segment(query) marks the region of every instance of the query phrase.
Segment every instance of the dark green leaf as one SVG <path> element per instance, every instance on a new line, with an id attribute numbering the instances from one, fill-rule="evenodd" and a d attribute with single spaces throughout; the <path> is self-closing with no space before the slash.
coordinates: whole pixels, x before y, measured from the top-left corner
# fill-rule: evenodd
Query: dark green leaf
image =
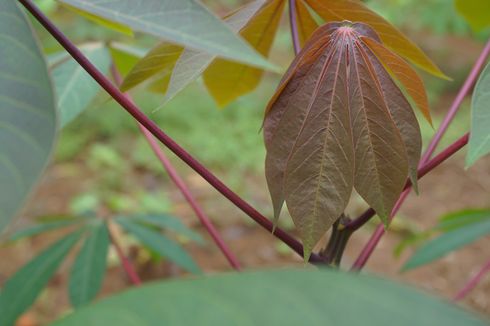
<path id="1" fill-rule="evenodd" d="M 60 126 L 62 128 L 77 117 L 83 110 L 85 110 L 100 90 L 100 87 L 86 71 L 74 60 L 70 58 L 64 62 L 55 66 L 52 70 L 52 74 L 58 98 L 58 105 L 60 116 Z M 82 47 L 82 51 L 87 57 L 101 72 L 106 73 L 109 71 L 110 61 L 109 51 L 101 44 L 93 44 Z"/>
<path id="2" fill-rule="evenodd" d="M 329 270 L 302 270 L 235 273 L 188 280 L 155 283 L 130 290 L 81 309 L 54 324 L 58 326 L 100 326 L 115 325 L 122 326 L 145 325 L 190 325 L 211 326 L 230 325 L 238 326 L 267 325 L 295 326 L 302 325 L 353 326 L 437 326 L 479 326 L 488 325 L 486 321 L 480 319 L 451 304 L 386 280 L 360 275 Z"/>
<path id="3" fill-rule="evenodd" d="M 468 167 L 472 165 L 480 158 L 486 155 L 490 152 L 490 72 L 490 64 L 488 64 L 481 74 L 473 92 L 471 108 L 472 122 L 468 153 L 466 159 L 466 166 Z"/>
<path id="4" fill-rule="evenodd" d="M 204 242 L 203 238 L 197 233 L 193 231 L 183 224 L 178 218 L 165 214 L 158 215 L 138 215 L 129 217 L 139 222 L 146 223 L 162 228 L 165 230 L 169 229 L 178 233 L 196 242 L 200 243 Z"/>
<path id="5" fill-rule="evenodd" d="M 70 234 L 52 245 L 46 249 L 19 270 L 10 278 L 6 282 L 0 295 L 0 317 L 1 315 L 0 325 L 12 325 L 19 316 L 28 308 L 29 308 L 41 291 L 46 285 L 72 247 L 73 247 L 80 238 L 81 232 L 78 231 Z"/>
<path id="6" fill-rule="evenodd" d="M 37 180 L 44 169 L 52 149 L 56 130 L 56 111 L 53 93 L 45 62 L 31 29 L 23 13 L 19 9 L 15 0 L 1 0 L 0 5 L 0 231 L 4 228 L 23 205 Z"/>
<path id="7" fill-rule="evenodd" d="M 128 218 L 117 218 L 116 220 L 125 230 L 133 235 L 147 247 L 160 255 L 167 258 L 181 267 L 193 273 L 200 273 L 200 270 L 191 257 L 181 246 L 169 239 L 162 234 L 145 227 L 134 222 Z"/>
<path id="8" fill-rule="evenodd" d="M 78 307 L 91 301 L 97 294 L 101 286 L 105 274 L 107 255 L 110 243 L 109 234 L 106 223 L 99 221 L 90 230 L 90 232 L 83 245 L 72 267 L 69 285 L 69 294 L 71 303 L 74 307 Z"/>
<path id="9" fill-rule="evenodd" d="M 430 241 L 417 250 L 404 266 L 402 270 L 409 270 L 429 263 L 476 240 L 486 235 L 490 234 L 490 220 L 486 220 L 479 223 L 475 223 L 465 226 L 444 234 Z"/>
<path id="10" fill-rule="evenodd" d="M 265 68 L 274 68 L 268 62 L 232 31 L 198 2 L 191 0 L 149 0 L 141 1 L 136 4 L 131 0 L 112 0 L 108 1 L 92 0 L 61 0 L 65 3 L 90 13 L 127 26 L 136 31 L 144 32 L 175 43 L 204 51 L 237 61 Z"/>

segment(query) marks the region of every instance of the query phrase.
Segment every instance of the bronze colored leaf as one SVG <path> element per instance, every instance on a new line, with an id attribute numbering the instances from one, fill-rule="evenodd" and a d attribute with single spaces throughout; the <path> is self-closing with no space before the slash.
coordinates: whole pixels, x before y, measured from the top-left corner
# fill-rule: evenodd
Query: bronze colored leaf
<path id="1" fill-rule="evenodd" d="M 385 65 L 388 71 L 398 79 L 415 102 L 420 110 L 431 125 L 432 123 L 427 95 L 425 89 L 424 82 L 413 68 L 404 60 L 396 54 L 370 38 L 363 38 L 363 41 Z"/>
<path id="2" fill-rule="evenodd" d="M 302 48 L 306 42 L 310 37 L 314 31 L 318 28 L 318 25 L 314 19 L 311 15 L 306 5 L 303 0 L 295 0 L 297 13 L 296 18 L 297 21 L 299 38 Z"/>
<path id="3" fill-rule="evenodd" d="M 375 30 L 380 36 L 384 44 L 422 69 L 438 77 L 445 79 L 449 79 L 425 54 L 415 43 L 410 40 L 394 26 L 379 15 L 372 11 L 361 2 L 357 0 L 305 0 L 312 9 L 328 22 L 346 20 L 365 23 Z"/>
<path id="4" fill-rule="evenodd" d="M 290 67 L 269 104 L 264 122 L 264 135 L 267 152 L 266 163 L 266 176 L 274 207 L 276 220 L 285 201 L 295 224 L 300 231 L 304 245 L 305 259 L 309 258 L 312 248 L 344 211 L 354 188 L 386 223 L 393 207 L 404 186 L 408 175 L 414 176 L 420 156 L 421 142 L 419 126 L 411 107 L 378 58 L 366 44 L 365 39 L 380 41 L 379 36 L 367 24 L 344 22 L 326 24 L 316 31 Z"/>
<path id="5" fill-rule="evenodd" d="M 262 77 L 263 73 L 262 69 L 253 67 L 223 59 L 215 59 L 205 71 L 203 75 L 205 85 L 219 106 L 223 107 L 239 97 L 255 89 L 258 85 Z M 271 48 L 282 15 L 285 2 L 284 0 L 274 0 L 266 2 L 260 10 L 254 15 L 240 32 L 240 35 L 255 49 L 261 54 L 267 57 Z"/>

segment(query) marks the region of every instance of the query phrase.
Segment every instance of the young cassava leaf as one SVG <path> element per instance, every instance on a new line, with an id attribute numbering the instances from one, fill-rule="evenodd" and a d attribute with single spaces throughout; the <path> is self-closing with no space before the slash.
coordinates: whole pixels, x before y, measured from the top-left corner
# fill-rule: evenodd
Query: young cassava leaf
<path id="1" fill-rule="evenodd" d="M 298 29 L 298 33 L 301 46 L 303 46 L 310 37 L 314 31 L 318 28 L 318 25 L 314 19 L 311 15 L 307 6 L 304 2 L 304 0 L 295 0 L 296 9 L 297 13 L 296 18 Z"/>
<path id="2" fill-rule="evenodd" d="M 461 14 L 475 31 L 479 31 L 489 26 L 490 26 L 490 15 L 488 14 L 490 11 L 490 1 L 474 0 L 455 0 L 455 7 L 459 14 Z"/>
<path id="3" fill-rule="evenodd" d="M 310 7 L 328 22 L 346 20 L 365 23 L 375 30 L 381 38 L 384 44 L 419 67 L 435 76 L 445 79 L 449 79 L 427 56 L 417 45 L 410 40 L 394 26 L 377 14 L 369 9 L 361 2 L 357 0 L 305 0 Z"/>
<path id="4" fill-rule="evenodd" d="M 313 247 L 343 212 L 354 188 L 386 223 L 393 207 L 404 186 L 408 175 L 415 176 L 421 149 L 421 137 L 417 120 L 409 103 L 372 50 L 365 42 L 366 37 L 382 46 L 380 39 L 375 31 L 364 23 L 337 22 L 326 24 L 317 30 L 290 67 L 269 104 L 264 122 L 264 135 L 267 152 L 266 161 L 266 177 L 273 202 L 276 221 L 285 200 L 295 225 L 299 228 L 305 249 L 305 259 L 309 257 Z"/>
<path id="5" fill-rule="evenodd" d="M 216 59 L 206 70 L 203 75 L 205 85 L 219 106 L 223 107 L 239 97 L 255 89 L 259 83 L 263 74 L 263 70 L 223 59 Z M 268 56 L 279 25 L 280 19 L 284 10 L 285 0 L 273 0 L 265 3 L 260 9 L 248 22 L 239 34 L 261 54 L 266 57 Z"/>

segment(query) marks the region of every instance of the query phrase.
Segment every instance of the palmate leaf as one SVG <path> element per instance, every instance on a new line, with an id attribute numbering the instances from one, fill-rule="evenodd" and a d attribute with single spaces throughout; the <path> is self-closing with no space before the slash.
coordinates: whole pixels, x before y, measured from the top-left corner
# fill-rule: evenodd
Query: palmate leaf
<path id="1" fill-rule="evenodd" d="M 187 46 L 255 66 L 270 69 L 274 67 L 269 63 L 240 38 L 236 35 L 198 2 L 191 0 L 146 0 L 142 1 L 126 0 L 62 0 L 62 2 L 79 9 L 114 22 L 125 25 L 136 31 L 144 32 L 181 45 Z"/>
<path id="2" fill-rule="evenodd" d="M 41 291 L 46 285 L 70 250 L 76 243 L 79 239 L 81 235 L 80 230 L 72 233 L 53 244 L 42 252 L 19 270 L 4 284 L 0 297 L 0 325 L 13 325 L 16 319 L 28 308 L 29 308 Z"/>
<path id="3" fill-rule="evenodd" d="M 68 287 L 70 300 L 74 307 L 78 307 L 91 301 L 96 296 L 100 289 L 105 274 L 107 257 L 110 241 L 109 234 L 106 223 L 102 221 L 98 221 L 88 229 L 89 232 L 72 266 Z"/>
<path id="4" fill-rule="evenodd" d="M 0 233 L 23 205 L 46 165 L 52 149 L 56 132 L 56 109 L 53 92 L 45 61 L 26 17 L 19 8 L 16 0 L 1 0 L 0 5 Z"/>
<path id="5" fill-rule="evenodd" d="M 377 14 L 369 9 L 360 0 L 305 0 L 307 4 L 324 19 L 328 22 L 347 20 L 355 22 L 362 22 L 370 26 L 379 34 L 384 44 L 422 69 L 440 78 L 449 79 L 425 54 L 417 45 L 410 40 L 394 26 Z"/>
<path id="6" fill-rule="evenodd" d="M 385 326 L 389 325 L 406 326 L 434 326 L 438 325 L 451 326 L 485 326 L 487 322 L 449 303 L 386 280 L 352 273 L 345 273 L 334 270 L 281 270 L 234 273 L 189 279 L 154 283 L 133 289 L 116 295 L 76 311 L 53 324 L 55 326 L 108 326 L 162 325 L 175 326 L 188 325 L 211 326 L 224 326 L 277 325 L 286 326 L 309 325 L 342 326 Z"/>
<path id="7" fill-rule="evenodd" d="M 405 184 L 408 174 L 415 178 L 421 149 L 421 138 L 418 123 L 409 103 L 365 40 L 369 39 L 383 46 L 375 31 L 365 24 L 345 22 L 326 24 L 317 30 L 290 67 L 269 104 L 264 122 L 264 135 L 267 152 L 266 161 L 266 177 L 273 202 L 276 221 L 285 200 L 295 224 L 300 230 L 305 249 L 305 260 L 309 257 L 313 247 L 343 212 L 354 188 L 386 223 L 394 205 Z"/>

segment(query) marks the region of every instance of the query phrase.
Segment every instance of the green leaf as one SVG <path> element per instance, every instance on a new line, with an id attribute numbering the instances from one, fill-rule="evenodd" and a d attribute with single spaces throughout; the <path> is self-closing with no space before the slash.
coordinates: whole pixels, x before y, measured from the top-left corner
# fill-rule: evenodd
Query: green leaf
<path id="1" fill-rule="evenodd" d="M 486 235 L 490 234 L 490 220 L 486 220 L 479 223 L 475 223 L 465 226 L 444 234 L 430 241 L 417 250 L 414 254 L 403 267 L 402 270 L 409 270 L 429 263 L 444 256 L 449 253 L 462 247 Z"/>
<path id="2" fill-rule="evenodd" d="M 166 237 L 162 234 L 138 224 L 128 218 L 120 217 L 115 220 L 127 231 L 132 234 L 147 247 L 162 256 L 167 258 L 183 268 L 193 273 L 199 274 L 201 272 L 199 268 L 188 253 L 179 245 Z"/>
<path id="3" fill-rule="evenodd" d="M 10 278 L 6 282 L 0 295 L 0 307 L 1 325 L 12 325 L 19 316 L 27 309 L 31 306 L 41 291 L 46 285 L 72 247 L 73 247 L 80 238 L 81 232 L 77 231 L 68 235 L 47 248 L 19 270 Z"/>
<path id="4" fill-rule="evenodd" d="M 53 93 L 45 62 L 25 15 L 19 9 L 15 0 L 1 0 L 0 5 L 0 179 L 0 231 L 7 225 L 23 205 L 45 167 L 51 152 L 56 132 L 56 110 Z"/>
<path id="5" fill-rule="evenodd" d="M 133 31 L 128 26 L 105 19 L 101 17 L 79 9 L 75 7 L 71 6 L 67 4 L 64 4 L 65 7 L 73 11 L 77 14 L 102 26 L 113 30 L 129 36 L 134 36 Z"/>
<path id="6" fill-rule="evenodd" d="M 471 108 L 472 121 L 468 153 L 466 159 L 466 166 L 468 167 L 472 165 L 480 158 L 490 153 L 490 71 L 490 64 L 488 64 L 483 71 L 480 76 L 473 93 Z"/>
<path id="7" fill-rule="evenodd" d="M 178 233 L 198 243 L 204 243 L 204 241 L 200 234 L 193 231 L 183 224 L 178 218 L 165 214 L 161 214 L 159 215 L 139 215 L 128 217 L 131 219 L 133 219 L 139 222 L 146 223 L 162 228 L 165 230 L 169 229 Z"/>
<path id="8" fill-rule="evenodd" d="M 74 60 L 70 58 L 66 61 L 56 66 L 52 70 L 52 74 L 58 98 L 58 106 L 60 114 L 60 123 L 62 128 L 72 121 L 84 110 L 85 110 L 99 92 L 100 87 L 86 71 Z M 110 65 L 110 56 L 108 50 L 101 44 L 85 45 L 81 48 L 83 52 L 92 63 L 104 74 L 108 73 Z"/>
<path id="9" fill-rule="evenodd" d="M 362 325 L 367 326 L 432 326 L 436 325 L 453 326 L 478 326 L 488 325 L 486 321 L 480 319 L 451 304 L 383 279 L 331 270 L 302 270 L 263 271 L 257 272 L 233 273 L 193 279 L 154 283 L 130 290 L 81 309 L 53 324 L 57 326 L 97 326 L 116 325 L 120 326 L 147 325 L 211 325 L 215 326 L 226 325 L 242 326 L 249 325 L 280 325 L 284 326 L 311 325 L 344 326 Z"/>
<path id="10" fill-rule="evenodd" d="M 69 220 L 65 220 L 57 221 L 42 223 L 37 224 L 31 227 L 20 230 L 12 234 L 9 238 L 10 241 L 14 241 L 19 240 L 23 238 L 30 237 L 43 233 L 53 230 L 70 226 L 86 221 L 82 219 L 71 219 Z"/>
<path id="11" fill-rule="evenodd" d="M 144 32 L 175 43 L 204 51 L 227 58 L 256 66 L 271 69 L 275 68 L 255 51 L 242 39 L 236 35 L 217 18 L 198 2 L 193 0 L 149 0 L 141 1 L 135 4 L 133 0 L 112 0 L 108 1 L 92 0 L 61 0 L 65 3 L 87 12 L 127 26 L 136 31 Z"/>
<path id="12" fill-rule="evenodd" d="M 490 209 L 469 209 L 455 212 L 445 215 L 441 217 L 437 226 L 437 229 L 445 231 L 451 231 L 474 223 L 478 223 L 490 219 Z"/>
<path id="13" fill-rule="evenodd" d="M 455 0 L 455 5 L 458 12 L 467 20 L 470 25 L 475 31 L 479 31 L 489 26 L 490 26 L 490 14 L 489 16 L 490 8 L 490 1 L 486 0 Z"/>
<path id="14" fill-rule="evenodd" d="M 91 228 L 88 236 L 85 240 L 83 245 L 72 267 L 69 282 L 69 295 L 71 303 L 74 307 L 78 307 L 91 301 L 97 294 L 102 284 L 106 269 L 107 255 L 110 243 L 109 234 L 106 223 L 101 221 L 97 221 L 98 223 Z"/>

